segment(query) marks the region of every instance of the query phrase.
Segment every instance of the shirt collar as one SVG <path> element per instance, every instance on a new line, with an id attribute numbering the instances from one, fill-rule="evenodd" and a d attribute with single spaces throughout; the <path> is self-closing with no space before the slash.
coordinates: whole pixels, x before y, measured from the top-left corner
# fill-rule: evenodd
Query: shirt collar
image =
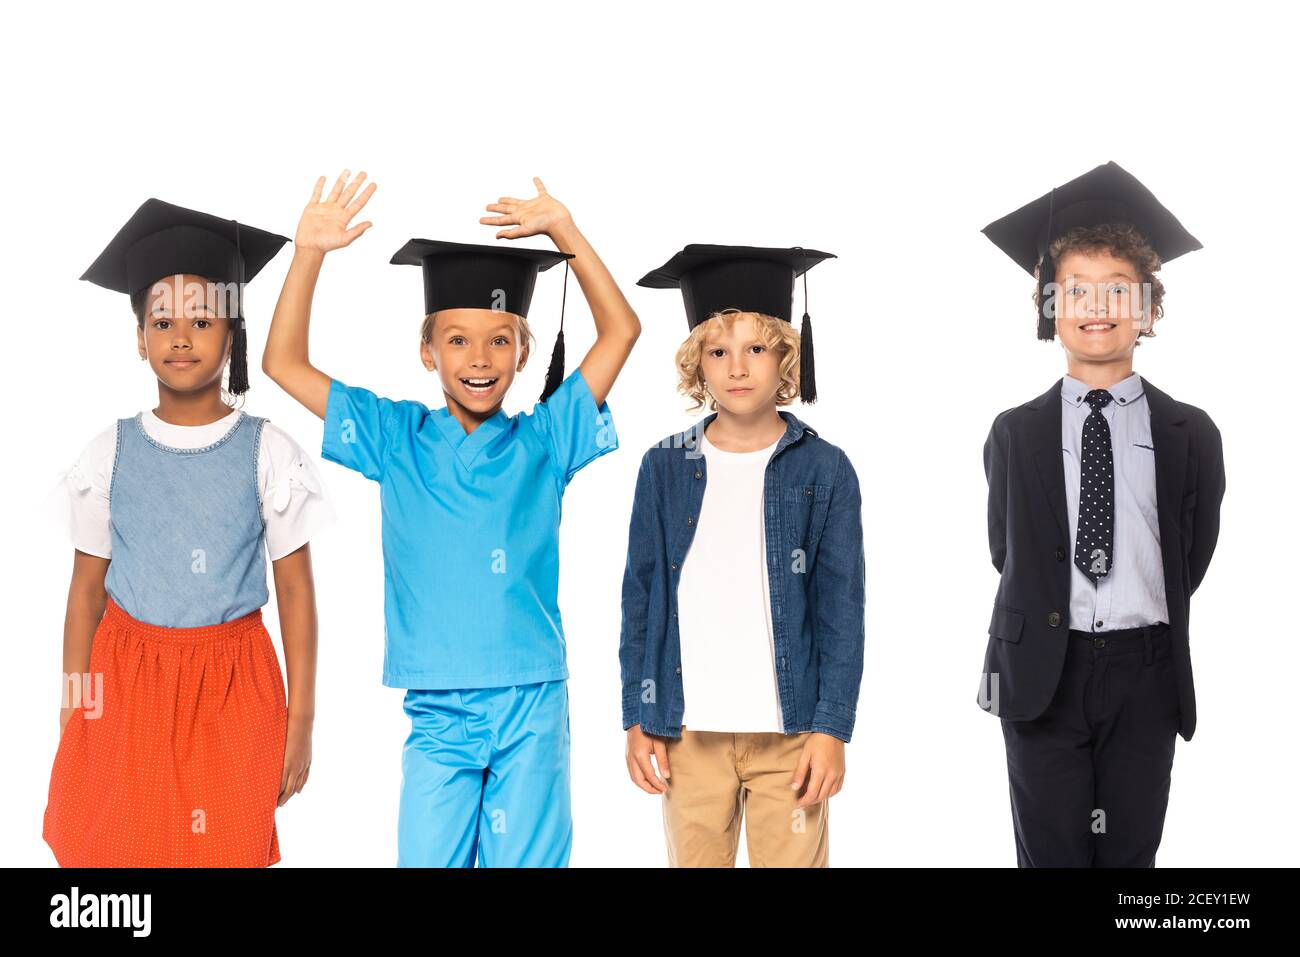
<path id="1" fill-rule="evenodd" d="M 1129 376 L 1117 383 L 1108 390 L 1114 399 L 1114 404 L 1120 407 L 1131 405 L 1143 394 L 1143 383 L 1138 373 L 1134 372 Z M 1068 374 L 1064 376 L 1061 391 L 1063 401 L 1068 406 L 1077 408 L 1085 405 L 1085 397 L 1093 388 Z"/>
<path id="2" fill-rule="evenodd" d="M 495 414 L 483 421 L 471 432 L 467 434 L 458 420 L 452 415 L 446 406 L 431 412 L 431 416 L 445 439 L 466 466 L 471 464 L 479 451 L 504 430 L 510 418 L 499 407 Z"/>
<path id="3" fill-rule="evenodd" d="M 141 423 L 146 433 L 162 444 L 175 448 L 199 448 L 210 444 L 227 433 L 243 413 L 238 409 L 231 409 L 225 416 L 210 423 L 194 426 L 179 425 L 161 420 L 152 409 L 144 409 L 141 419 Z"/>
<path id="4" fill-rule="evenodd" d="M 786 422 L 786 431 L 779 440 L 773 455 L 777 454 L 787 446 L 801 439 L 805 433 L 816 436 L 818 434 L 815 429 L 803 422 L 791 412 L 778 409 L 778 413 Z M 704 431 L 718 414 L 713 412 L 673 438 L 674 447 L 683 448 L 698 455 L 699 438 L 704 435 Z"/>

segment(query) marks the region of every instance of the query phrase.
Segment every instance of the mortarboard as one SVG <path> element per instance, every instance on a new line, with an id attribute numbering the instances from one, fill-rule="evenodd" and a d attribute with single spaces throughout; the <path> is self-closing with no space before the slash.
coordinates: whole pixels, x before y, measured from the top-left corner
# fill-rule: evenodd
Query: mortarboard
<path id="1" fill-rule="evenodd" d="M 235 284 L 235 314 L 231 319 L 234 335 L 230 364 L 229 392 L 236 395 L 247 391 L 247 340 L 242 309 L 243 288 L 276 254 L 289 238 L 150 197 L 138 208 L 80 278 L 114 291 L 134 295 L 159 280 L 177 274 L 200 275 L 213 282 Z"/>
<path id="2" fill-rule="evenodd" d="M 760 313 L 791 322 L 795 279 L 804 275 L 804 306 L 800 339 L 800 397 L 805 404 L 817 401 L 811 323 L 807 308 L 806 272 L 822 260 L 836 257 L 832 254 L 812 249 L 690 244 L 662 266 L 643 277 L 637 285 L 650 288 L 681 288 L 689 327 L 693 329 L 714 314 L 727 309 Z"/>
<path id="3" fill-rule="evenodd" d="M 452 308 L 474 308 L 508 312 L 526 318 L 538 274 L 561 262 L 566 262 L 565 293 L 567 299 L 567 262 L 574 255 L 555 251 L 523 247 L 459 243 L 411 238 L 390 260 L 391 264 L 422 266 L 425 315 Z M 541 398 L 544 402 L 563 380 L 564 356 L 563 323 L 564 303 L 562 299 L 561 321 Z"/>
<path id="4" fill-rule="evenodd" d="M 1055 282 L 1055 267 L 1046 254 L 1051 242 L 1077 227 L 1116 223 L 1133 225 L 1164 263 L 1203 246 L 1139 180 L 1112 161 L 1099 166 L 984 227 L 982 233 L 1032 276 L 1039 265 L 1040 309 L 1038 338 L 1049 341 L 1054 338 L 1054 311 L 1048 309 L 1048 285 Z"/>

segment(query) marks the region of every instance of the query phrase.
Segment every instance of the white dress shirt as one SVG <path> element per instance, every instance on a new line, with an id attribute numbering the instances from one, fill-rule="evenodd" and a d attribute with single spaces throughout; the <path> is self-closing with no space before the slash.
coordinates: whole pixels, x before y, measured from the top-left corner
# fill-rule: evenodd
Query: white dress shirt
<path id="1" fill-rule="evenodd" d="M 1096 584 L 1072 562 L 1069 628 L 1083 631 L 1099 632 L 1138 627 L 1168 621 L 1157 505 L 1155 457 L 1149 410 L 1140 376 L 1136 372 L 1108 389 L 1114 399 L 1100 411 L 1110 427 L 1114 465 L 1114 530 L 1110 571 Z M 1071 536 L 1070 555 L 1075 553 L 1080 495 L 1083 423 L 1092 411 L 1085 398 L 1093 388 L 1067 374 L 1062 384 L 1062 448 L 1068 516 Z"/>

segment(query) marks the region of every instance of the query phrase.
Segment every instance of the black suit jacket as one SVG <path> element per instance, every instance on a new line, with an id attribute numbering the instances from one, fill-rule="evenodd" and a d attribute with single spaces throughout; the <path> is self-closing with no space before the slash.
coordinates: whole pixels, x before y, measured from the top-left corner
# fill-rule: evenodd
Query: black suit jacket
<path id="1" fill-rule="evenodd" d="M 1035 399 L 997 415 L 984 448 L 984 464 L 989 487 L 988 527 L 991 558 L 1001 576 L 992 613 L 979 702 L 984 709 L 1010 720 L 1031 720 L 1042 714 L 1053 698 L 1063 669 L 1068 639 L 1072 558 L 1061 445 L 1063 379 Z M 1190 599 L 1206 572 L 1218 538 L 1220 506 L 1225 487 L 1221 437 L 1210 417 L 1200 409 L 1173 399 L 1142 378 L 1150 413 L 1156 468 L 1158 518 L 1166 594 L 1179 696 L 1181 737 L 1190 741 L 1197 722 L 1188 634 Z M 996 675 L 996 700 L 992 694 L 991 675 Z"/>

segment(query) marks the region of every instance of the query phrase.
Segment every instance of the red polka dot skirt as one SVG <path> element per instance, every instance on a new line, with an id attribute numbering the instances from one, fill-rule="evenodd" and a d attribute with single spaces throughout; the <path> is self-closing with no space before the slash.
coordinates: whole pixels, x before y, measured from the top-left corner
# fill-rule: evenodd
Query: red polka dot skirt
<path id="1" fill-rule="evenodd" d="M 287 723 L 287 707 L 281 668 L 259 609 L 235 621 L 198 628 L 167 628 L 140 623 L 110 599 L 92 642 L 90 692 L 65 725 L 53 766 L 42 834 L 62 867 L 265 867 L 281 860 L 274 818 L 281 780 Z M 92 695 L 102 674 L 102 694 Z"/>

